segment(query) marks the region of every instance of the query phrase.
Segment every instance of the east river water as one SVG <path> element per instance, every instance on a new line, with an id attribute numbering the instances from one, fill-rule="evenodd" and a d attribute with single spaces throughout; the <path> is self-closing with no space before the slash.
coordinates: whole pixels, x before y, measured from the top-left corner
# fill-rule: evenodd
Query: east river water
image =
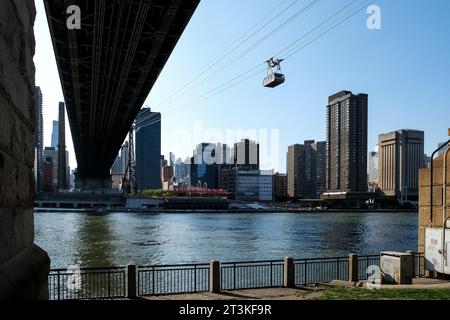
<path id="1" fill-rule="evenodd" d="M 76 264 L 86 267 L 120 266 L 132 262 L 142 265 L 190 263 L 207 263 L 214 258 L 224 262 L 236 261 L 279 260 L 286 256 L 297 258 L 331 257 L 344 256 L 351 252 L 359 254 L 377 254 L 381 251 L 396 251 L 417 250 L 417 213 L 402 212 L 390 213 L 376 212 L 368 213 L 219 213 L 113 213 L 100 215 L 75 212 L 64 213 L 35 213 L 35 242 L 50 254 L 52 268 L 65 268 L 69 265 Z"/>

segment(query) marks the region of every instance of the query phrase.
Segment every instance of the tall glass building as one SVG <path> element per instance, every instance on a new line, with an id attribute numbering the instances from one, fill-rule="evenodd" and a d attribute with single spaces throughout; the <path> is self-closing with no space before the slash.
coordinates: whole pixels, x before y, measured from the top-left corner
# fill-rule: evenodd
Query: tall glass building
<path id="1" fill-rule="evenodd" d="M 161 166 L 160 162 L 161 152 L 161 113 L 152 112 L 150 108 L 143 108 L 140 111 L 136 119 L 135 142 L 136 168 L 136 180 L 138 190 L 155 189 L 161 189 Z"/>
<path id="2" fill-rule="evenodd" d="M 202 143 L 197 145 L 193 153 L 191 164 L 191 182 L 193 187 L 199 187 L 212 189 L 216 188 L 216 177 L 217 177 L 216 173 L 217 167 L 215 161 L 215 155 L 216 145 L 211 143 Z"/>
<path id="3" fill-rule="evenodd" d="M 52 124 L 51 142 L 51 147 L 53 148 L 57 148 L 58 144 L 59 130 L 59 122 L 56 120 L 54 120 Z"/>

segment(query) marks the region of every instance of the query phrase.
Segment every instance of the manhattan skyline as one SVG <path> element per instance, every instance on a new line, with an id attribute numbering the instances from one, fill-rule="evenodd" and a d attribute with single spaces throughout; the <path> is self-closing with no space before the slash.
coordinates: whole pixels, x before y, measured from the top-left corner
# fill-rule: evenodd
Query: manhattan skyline
<path id="1" fill-rule="evenodd" d="M 191 153 L 194 146 L 204 141 L 176 142 L 173 138 L 174 130 L 183 129 L 192 133 L 195 121 L 201 121 L 205 130 L 214 128 L 223 132 L 227 129 L 280 129 L 279 166 L 276 171 L 285 172 L 285 151 L 288 146 L 308 139 L 325 140 L 325 124 L 327 97 L 334 92 L 345 90 L 368 93 L 369 97 L 369 152 L 377 145 L 378 134 L 404 128 L 425 130 L 425 152 L 429 155 L 441 140 L 450 111 L 446 103 L 450 98 L 450 91 L 446 87 L 445 74 L 450 68 L 450 45 L 445 40 L 444 34 L 450 25 L 444 14 L 450 9 L 450 2 L 434 1 L 432 6 L 423 1 L 416 1 L 414 6 L 410 6 L 408 1 L 374 2 L 381 7 L 382 30 L 370 30 L 366 28 L 367 13 L 363 10 L 282 64 L 287 81 L 284 85 L 272 90 L 264 89 L 261 84 L 265 72 L 211 98 L 183 107 L 184 104 L 264 61 L 350 1 L 320 1 L 269 39 L 235 62 L 228 63 L 233 57 L 272 30 L 309 2 L 300 1 L 233 54 L 217 66 L 218 72 L 205 75 L 209 79 L 168 105 L 163 103 L 165 98 L 176 92 L 219 56 L 232 43 L 276 5 L 280 6 L 276 13 L 293 1 L 267 1 L 243 3 L 219 0 L 202 2 L 177 46 L 144 105 L 162 114 L 162 154 L 172 152 L 183 158 Z M 36 84 L 42 88 L 44 99 L 44 145 L 49 147 L 52 121 L 57 119 L 58 102 L 63 100 L 43 6 L 38 1 L 36 25 Z M 67 148 L 74 154 L 69 130 L 67 130 Z M 71 157 L 71 168 L 76 167 L 75 157 Z M 203 32 L 208 25 L 208 33 Z"/>

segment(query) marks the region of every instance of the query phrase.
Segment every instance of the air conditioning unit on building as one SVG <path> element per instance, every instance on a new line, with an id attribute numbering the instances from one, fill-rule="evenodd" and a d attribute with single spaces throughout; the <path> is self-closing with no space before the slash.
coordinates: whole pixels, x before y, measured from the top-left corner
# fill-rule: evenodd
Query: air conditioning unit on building
<path id="1" fill-rule="evenodd" d="M 425 265 L 426 269 L 432 271 L 444 274 L 450 275 L 450 229 L 438 228 L 425 228 Z"/>

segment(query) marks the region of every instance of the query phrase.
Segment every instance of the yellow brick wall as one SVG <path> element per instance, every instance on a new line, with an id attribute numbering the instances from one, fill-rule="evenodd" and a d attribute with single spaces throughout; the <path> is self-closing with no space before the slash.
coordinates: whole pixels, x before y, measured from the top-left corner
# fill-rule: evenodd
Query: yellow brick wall
<path id="1" fill-rule="evenodd" d="M 444 153 L 433 161 L 433 217 L 430 216 L 431 207 L 430 202 L 431 189 L 430 186 L 430 179 L 431 169 L 421 169 L 419 173 L 419 219 L 418 242 L 418 248 L 419 252 L 424 252 L 424 242 L 425 228 L 430 227 L 442 227 L 444 215 L 443 208 L 443 203 L 444 167 L 443 169 Z M 446 203 L 448 207 L 446 210 L 445 216 L 450 217 L 450 151 L 447 160 L 447 172 L 446 176 L 447 192 Z"/>

